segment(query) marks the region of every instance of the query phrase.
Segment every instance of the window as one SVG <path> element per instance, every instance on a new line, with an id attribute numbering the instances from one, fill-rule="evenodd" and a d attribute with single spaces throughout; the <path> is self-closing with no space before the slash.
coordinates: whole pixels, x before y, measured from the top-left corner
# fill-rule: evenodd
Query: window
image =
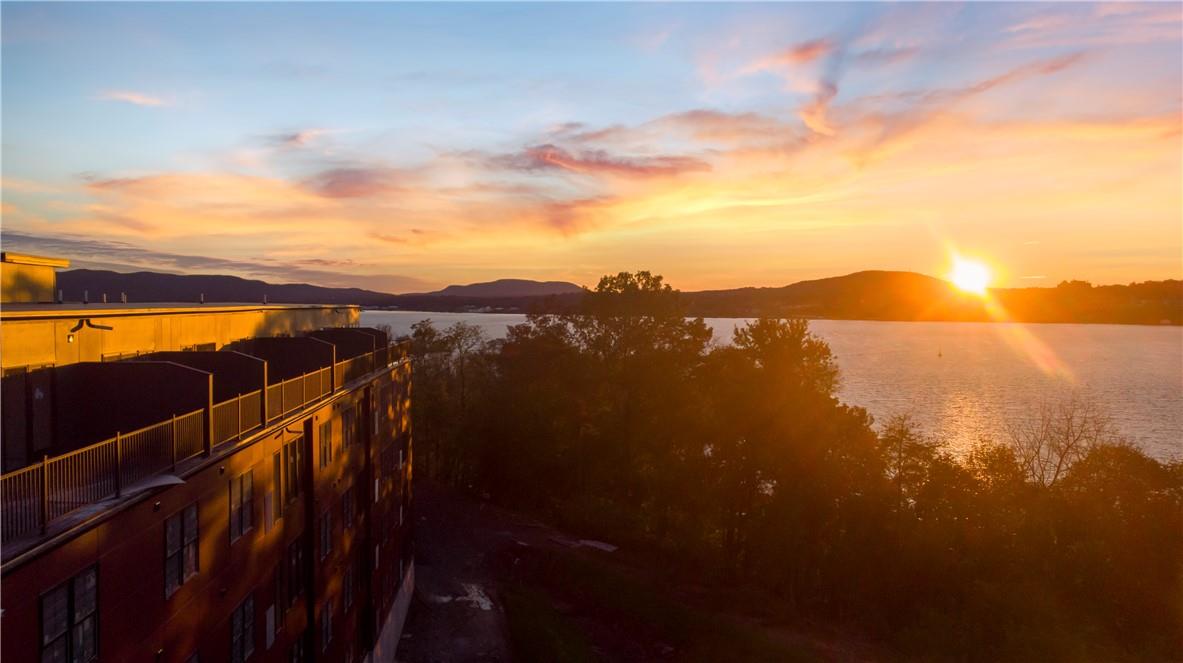
<path id="1" fill-rule="evenodd" d="M 304 663 L 305 659 L 305 647 L 303 633 L 302 635 L 296 639 L 291 646 L 288 653 L 288 659 L 289 663 Z"/>
<path id="2" fill-rule="evenodd" d="M 327 511 L 319 517 L 319 545 L 320 559 L 323 560 L 332 552 L 332 532 L 331 511 Z"/>
<path id="3" fill-rule="evenodd" d="M 382 450 L 380 457 L 380 467 L 383 493 L 393 489 L 394 485 L 396 466 L 396 461 L 395 448 L 391 446 Z"/>
<path id="4" fill-rule="evenodd" d="M 332 639 L 332 603 L 331 599 L 325 603 L 321 612 L 320 626 L 321 646 L 321 651 L 326 652 Z"/>
<path id="5" fill-rule="evenodd" d="M 232 616 L 231 633 L 231 652 L 230 659 L 232 663 L 240 663 L 247 660 L 254 652 L 254 606 L 253 593 L 248 595 L 238 607 L 234 609 Z"/>
<path id="6" fill-rule="evenodd" d="M 253 471 L 249 471 L 244 474 L 230 481 L 230 505 L 229 509 L 230 523 L 230 539 L 232 543 L 252 528 L 253 524 Z"/>
<path id="7" fill-rule="evenodd" d="M 303 558 L 303 549 L 299 538 L 289 545 L 288 554 L 288 566 L 286 570 L 287 590 L 285 594 L 289 608 L 303 592 L 302 574 Z"/>
<path id="8" fill-rule="evenodd" d="M 342 448 L 347 449 L 357 442 L 358 435 L 356 430 L 357 424 L 356 408 L 352 406 L 342 412 Z"/>
<path id="9" fill-rule="evenodd" d="M 279 609 L 279 613 L 281 617 L 288 606 L 286 599 L 286 590 L 284 572 L 287 563 L 287 559 L 283 559 L 276 564 L 273 572 L 274 594 L 274 600 Z M 282 619 L 280 619 L 278 624 L 282 625 Z"/>
<path id="10" fill-rule="evenodd" d="M 282 472 L 283 464 L 281 451 L 275 451 L 273 458 L 273 478 L 274 490 L 280 504 L 284 504 L 283 485 L 283 476 Z"/>
<path id="11" fill-rule="evenodd" d="M 277 630 L 276 617 L 276 605 L 267 606 L 265 613 L 265 649 L 270 650 L 274 643 Z"/>
<path id="12" fill-rule="evenodd" d="M 185 581 L 196 574 L 198 570 L 198 531 L 197 504 L 194 503 L 165 520 L 165 598 L 171 597 Z"/>
<path id="13" fill-rule="evenodd" d="M 299 496 L 301 485 L 301 474 L 304 440 L 303 436 L 298 436 L 284 445 L 283 451 L 284 455 L 286 470 L 285 492 L 286 498 L 289 503 L 293 501 Z"/>
<path id="14" fill-rule="evenodd" d="M 263 505 L 264 511 L 264 533 L 269 534 L 275 526 L 275 517 L 274 498 L 273 493 L 269 491 L 264 496 L 264 501 Z"/>
<path id="15" fill-rule="evenodd" d="M 356 511 L 355 498 L 355 490 L 352 486 L 345 490 L 342 496 L 342 509 L 343 527 L 347 530 L 353 526 Z"/>
<path id="16" fill-rule="evenodd" d="M 97 638 L 97 567 L 93 566 L 41 596 L 41 660 L 48 662 L 68 661 L 85 663 L 97 660 L 98 655 Z"/>
<path id="17" fill-rule="evenodd" d="M 344 572 L 342 583 L 343 591 L 343 602 L 344 610 L 347 611 L 351 608 L 353 601 L 354 579 L 354 567 L 351 562 Z"/>
<path id="18" fill-rule="evenodd" d="M 332 436 L 332 420 L 324 422 L 320 426 L 319 444 L 320 452 L 320 460 L 319 467 L 324 468 L 331 464 L 333 459 Z"/>

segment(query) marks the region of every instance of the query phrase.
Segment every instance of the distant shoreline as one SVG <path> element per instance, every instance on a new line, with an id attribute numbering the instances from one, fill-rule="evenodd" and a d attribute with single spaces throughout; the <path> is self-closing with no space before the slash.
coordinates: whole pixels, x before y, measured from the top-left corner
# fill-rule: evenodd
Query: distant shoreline
<path id="1" fill-rule="evenodd" d="M 1183 323 L 1175 322 L 1156 324 L 1138 322 L 1048 321 L 1033 321 L 959 320 L 949 319 L 915 320 L 872 318 L 809 316 L 708 315 L 700 316 L 685 316 L 689 319 L 712 319 L 749 320 L 764 317 L 789 318 L 795 317 L 809 321 L 886 322 L 908 324 L 925 323 L 1004 324 L 1041 325 L 1078 325 L 1163 328 L 1174 327 L 1183 327 Z M 528 316 L 530 312 L 514 311 L 473 311 L 406 309 L 361 306 L 363 312 L 413 313 L 422 314 L 473 315 L 505 315 Z M 560 311 L 547 314 L 561 315 Z"/>

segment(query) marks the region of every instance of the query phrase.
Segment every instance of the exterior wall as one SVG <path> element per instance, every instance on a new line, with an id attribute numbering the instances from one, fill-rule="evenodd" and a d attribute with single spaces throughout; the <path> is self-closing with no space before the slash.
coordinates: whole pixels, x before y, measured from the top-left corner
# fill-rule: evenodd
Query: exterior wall
<path id="1" fill-rule="evenodd" d="M 359 308 L 350 306 L 225 306 L 162 308 L 105 307 L 100 305 L 67 309 L 53 307 L 31 310 L 5 310 L 0 316 L 0 368 L 7 369 L 26 366 L 62 365 L 85 361 L 98 361 L 147 352 L 198 349 L 216 350 L 244 338 L 294 335 L 326 327 L 355 326 L 359 319 Z M 89 320 L 91 324 L 78 327 L 82 320 Z M 6 269 L 15 265 L 3 264 Z"/>
<path id="2" fill-rule="evenodd" d="M 31 661 L 40 659 L 40 596 L 93 564 L 98 564 L 98 660 L 161 663 L 186 661 L 196 652 L 203 663 L 230 660 L 231 614 L 249 593 L 254 595 L 254 661 L 286 661 L 294 644 L 302 637 L 306 661 L 360 661 L 370 653 L 379 634 L 390 639 L 389 615 L 405 614 L 395 603 L 409 592 L 410 546 L 410 365 L 404 362 L 368 377 L 317 406 L 288 418 L 184 473 L 184 482 L 141 495 L 105 513 L 97 524 L 79 527 L 71 536 L 16 562 L 4 560 L 2 606 L 5 637 L 0 642 L 0 660 Z M 198 571 L 169 598 L 164 595 L 165 520 L 196 501 L 198 509 Z M 267 610 L 276 604 L 276 569 L 285 568 L 289 546 L 296 544 L 302 551 L 304 564 L 298 581 L 304 593 L 289 609 L 275 608 L 276 633 L 268 633 Z M 301 493 L 292 503 L 277 498 L 276 453 L 298 438 L 304 438 Z M 252 529 L 230 542 L 230 481 L 252 471 Z M 332 550 L 321 558 L 318 517 L 325 512 L 332 514 Z M 345 411 L 358 412 L 357 443 L 343 449 Z M 343 495 L 353 486 L 357 519 L 348 529 L 343 521 Z M 345 573 L 352 562 L 355 585 L 351 609 L 343 607 Z M 322 465 L 320 456 L 322 424 L 328 423 L 333 457 Z M 318 626 L 325 610 L 332 610 L 332 638 L 324 643 Z M 402 451 L 402 464 L 383 462 Z M 267 503 L 277 519 L 268 527 Z"/>
<path id="3" fill-rule="evenodd" d="M 54 266 L 49 265 L 25 264 L 2 261 L 0 265 L 0 303 L 26 302 L 35 303 L 51 303 L 55 301 L 56 276 Z"/>

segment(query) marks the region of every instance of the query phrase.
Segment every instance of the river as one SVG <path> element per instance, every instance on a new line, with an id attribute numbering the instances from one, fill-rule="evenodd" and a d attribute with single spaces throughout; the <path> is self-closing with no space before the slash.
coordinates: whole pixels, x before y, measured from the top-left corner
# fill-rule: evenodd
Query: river
<path id="1" fill-rule="evenodd" d="M 1005 439 L 1005 422 L 1031 415 L 1041 402 L 1061 400 L 1078 391 L 1102 404 L 1122 435 L 1159 459 L 1183 458 L 1183 327 L 1110 325 L 814 320 L 810 329 L 829 344 L 841 368 L 840 400 L 866 408 L 880 423 L 893 414 L 910 413 L 925 432 L 943 439 L 954 452 L 962 451 L 979 438 Z M 526 316 L 513 314 L 429 313 L 405 311 L 364 311 L 362 325 L 388 325 L 396 335 L 408 334 L 413 323 L 429 318 L 442 327 L 462 320 L 479 326 L 491 337 L 503 336 L 508 325 L 522 323 Z M 743 319 L 707 318 L 717 343 L 727 343 L 735 326 L 745 323 Z"/>

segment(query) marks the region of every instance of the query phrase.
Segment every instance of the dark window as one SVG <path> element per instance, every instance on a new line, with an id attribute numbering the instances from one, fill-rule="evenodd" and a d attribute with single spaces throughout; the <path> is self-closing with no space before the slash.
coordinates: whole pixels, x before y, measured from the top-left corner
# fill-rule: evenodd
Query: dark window
<path id="1" fill-rule="evenodd" d="M 194 503 L 165 520 L 165 597 L 169 597 L 188 579 L 198 572 L 198 521 L 197 504 Z"/>
<path id="2" fill-rule="evenodd" d="M 342 421 L 342 449 L 348 448 L 357 442 L 357 419 L 355 407 L 351 406 L 350 408 L 343 411 L 341 419 Z"/>
<path id="3" fill-rule="evenodd" d="M 286 591 L 284 570 L 288 562 L 285 559 L 276 564 L 273 574 L 275 604 L 277 605 L 279 613 L 277 616 L 277 630 L 281 630 L 283 622 L 282 616 L 289 604 L 286 598 Z"/>
<path id="4" fill-rule="evenodd" d="M 327 511 L 319 517 L 319 549 L 320 559 L 323 560 L 332 552 L 332 530 L 331 511 Z"/>
<path id="5" fill-rule="evenodd" d="M 249 471 L 244 474 L 230 481 L 230 505 L 229 509 L 230 521 L 230 537 L 232 543 L 252 528 L 253 524 L 253 471 Z"/>
<path id="6" fill-rule="evenodd" d="M 65 661 L 84 663 L 97 660 L 98 655 L 97 638 L 97 567 L 93 566 L 41 596 L 41 659 L 43 663 Z"/>
<path id="7" fill-rule="evenodd" d="M 231 651 L 230 660 L 234 663 L 240 663 L 247 660 L 254 652 L 254 624 L 255 620 L 253 594 L 249 594 L 238 607 L 234 609 L 232 616 L 231 631 Z"/>
<path id="8" fill-rule="evenodd" d="M 320 622 L 321 640 L 321 651 L 326 652 L 332 639 L 332 602 L 330 598 L 324 605 L 322 609 Z"/>
<path id="9" fill-rule="evenodd" d="M 299 495 L 301 487 L 300 483 L 304 440 L 303 436 L 299 436 L 284 445 L 284 453 L 286 469 L 285 495 L 288 502 L 294 501 Z"/>
<path id="10" fill-rule="evenodd" d="M 333 461 L 332 432 L 332 421 L 326 421 L 320 425 L 320 437 L 319 441 L 320 455 L 320 460 L 319 464 L 321 468 L 327 467 Z"/>
<path id="11" fill-rule="evenodd" d="M 286 598 L 287 598 L 289 608 L 303 592 L 302 572 L 303 560 L 303 552 L 302 541 L 298 538 L 289 545 L 288 554 L 288 566 L 286 570 L 287 582 Z"/>
<path id="12" fill-rule="evenodd" d="M 396 473 L 396 450 L 393 446 L 389 446 L 381 451 L 380 460 L 382 487 L 383 494 L 393 489 Z"/>
<path id="13" fill-rule="evenodd" d="M 353 526 L 356 511 L 355 498 L 355 490 L 352 486 L 343 492 L 342 499 L 342 509 L 343 527 L 347 530 Z"/>
<path id="14" fill-rule="evenodd" d="M 305 659 L 305 646 L 303 633 L 301 636 L 296 639 L 291 646 L 288 653 L 288 659 L 289 663 L 304 663 Z"/>
<path id="15" fill-rule="evenodd" d="M 281 505 L 284 503 L 283 485 L 283 476 L 282 471 L 283 465 L 281 451 L 275 451 L 273 458 L 273 481 L 278 504 Z"/>

